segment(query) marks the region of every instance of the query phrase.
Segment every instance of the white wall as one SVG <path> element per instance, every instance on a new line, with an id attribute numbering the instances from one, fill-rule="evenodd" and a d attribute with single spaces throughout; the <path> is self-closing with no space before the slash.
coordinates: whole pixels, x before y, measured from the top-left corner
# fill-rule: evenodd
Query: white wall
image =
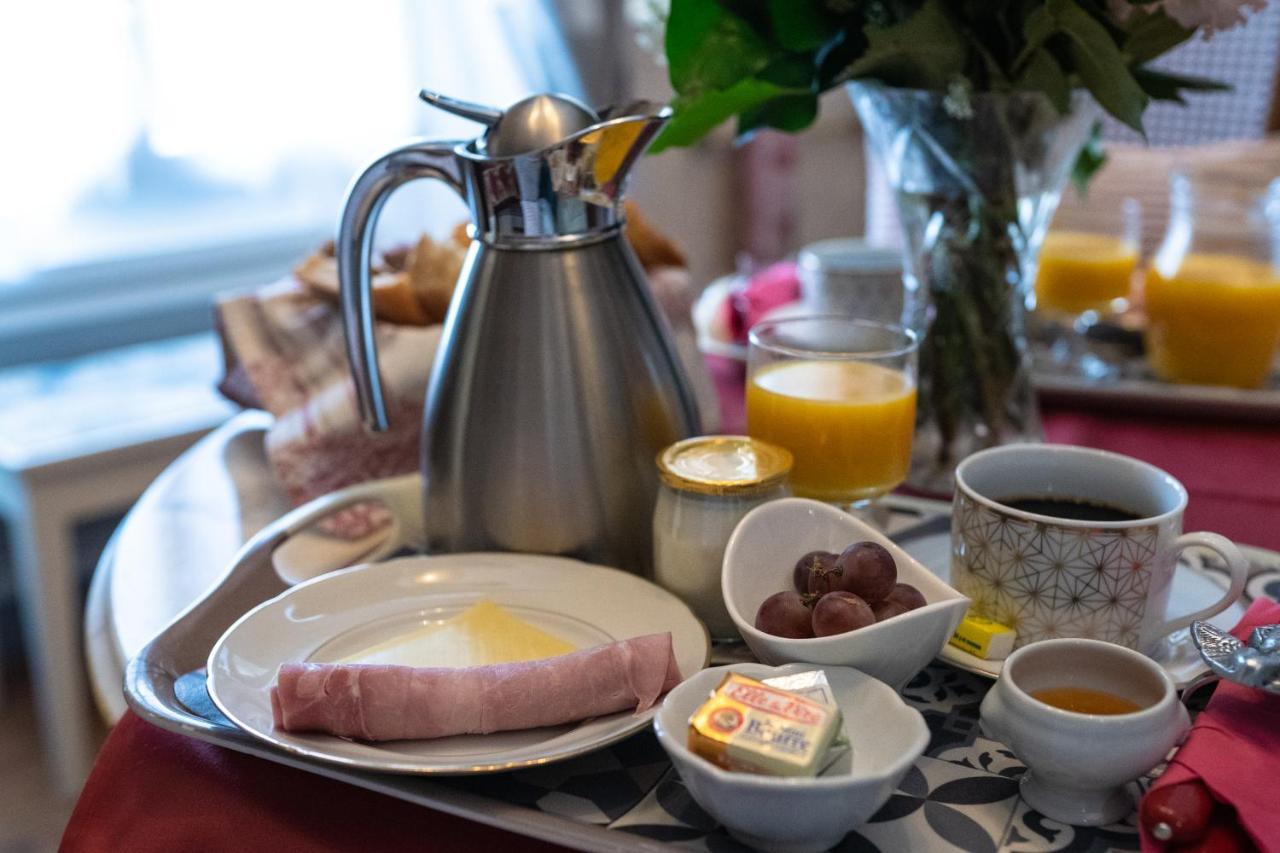
<path id="1" fill-rule="evenodd" d="M 735 183 L 739 168 L 730 129 L 726 126 L 692 149 L 673 149 L 645 159 L 638 168 L 629 193 L 658 227 L 678 241 L 688 255 L 693 279 L 701 285 L 735 269 L 734 259 L 741 244 Z M 864 223 L 864 168 L 861 133 L 849 101 L 842 89 L 825 94 L 818 123 L 800 135 L 793 195 L 795 231 L 787 249 L 792 253 L 811 241 L 828 237 L 862 235 Z M 626 47 L 632 94 L 654 100 L 667 100 L 672 95 L 665 69 L 627 39 Z"/>

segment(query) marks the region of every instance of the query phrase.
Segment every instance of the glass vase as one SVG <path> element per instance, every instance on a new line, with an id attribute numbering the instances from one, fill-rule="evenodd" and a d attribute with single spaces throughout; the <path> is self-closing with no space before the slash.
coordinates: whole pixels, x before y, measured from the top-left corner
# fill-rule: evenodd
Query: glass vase
<path id="1" fill-rule="evenodd" d="M 950 493 L 955 465 L 971 452 L 1003 443 L 1040 440 L 1041 435 L 1025 333 L 1025 313 L 1032 298 L 1038 252 L 1070 171 L 1099 114 L 1095 104 L 1084 92 L 1073 96 L 1069 111 L 1061 114 L 1042 93 L 961 93 L 892 88 L 873 83 L 853 83 L 848 87 L 868 140 L 881 161 L 895 199 L 904 242 L 905 323 L 921 334 L 917 428 L 908 485 L 930 493 Z"/>

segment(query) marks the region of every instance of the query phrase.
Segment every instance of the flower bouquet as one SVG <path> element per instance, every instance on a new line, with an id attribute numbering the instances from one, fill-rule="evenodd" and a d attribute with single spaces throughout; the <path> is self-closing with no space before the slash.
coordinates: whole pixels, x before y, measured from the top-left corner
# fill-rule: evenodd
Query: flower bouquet
<path id="1" fill-rule="evenodd" d="M 904 320 L 922 333 L 916 444 L 909 484 L 932 491 L 949 491 L 954 463 L 980 447 L 1040 436 L 1023 326 L 1041 240 L 1069 176 L 1082 184 L 1101 163 L 1098 120 L 1101 109 L 1141 133 L 1143 112 L 1151 100 L 1180 100 L 1185 91 L 1223 88 L 1216 82 L 1154 69 L 1151 62 L 1201 31 L 1207 33 L 1243 22 L 1246 7 L 1261 8 L 1261 0 L 672 0 L 665 31 L 665 52 L 675 93 L 675 116 L 652 150 L 691 144 L 731 117 L 740 136 L 765 127 L 798 132 L 813 123 L 822 91 L 847 84 L 870 141 L 879 154 L 896 195 L 903 230 L 908 310 Z"/>

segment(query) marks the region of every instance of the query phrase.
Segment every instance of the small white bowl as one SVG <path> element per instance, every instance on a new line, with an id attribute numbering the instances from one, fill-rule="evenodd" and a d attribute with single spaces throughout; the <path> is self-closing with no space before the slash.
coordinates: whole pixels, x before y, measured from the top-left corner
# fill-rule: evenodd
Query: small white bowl
<path id="1" fill-rule="evenodd" d="M 801 498 L 787 498 L 766 503 L 748 513 L 736 528 L 727 545 L 722 568 L 722 592 L 729 615 L 757 659 L 772 664 L 795 662 L 852 666 L 899 690 L 945 647 L 968 609 L 970 599 L 953 589 L 873 527 L 828 504 Z M 795 561 L 811 550 L 824 549 L 838 553 L 855 541 L 876 541 L 888 549 L 897 564 L 899 582 L 915 586 L 926 598 L 925 606 L 846 634 L 804 639 L 781 638 L 754 628 L 755 613 L 769 595 L 792 588 Z"/>
<path id="2" fill-rule="evenodd" d="M 1130 813 L 1134 805 L 1125 785 L 1150 770 L 1186 735 L 1191 723 L 1186 707 L 1180 702 L 1173 681 L 1161 665 L 1137 651 L 1099 640 L 1058 638 L 1035 642 L 1018 649 L 1008 658 L 996 683 L 987 693 L 981 705 L 981 724 L 986 733 L 1006 744 L 1028 769 L 1019 782 L 1023 799 L 1041 814 L 1063 823 L 1086 826 L 1111 824 Z M 1098 690 L 1133 701 L 1142 709 L 1131 713 L 1104 715 L 1072 712 L 1038 701 L 1032 694 L 1041 690 L 1066 687 Z"/>
<path id="3" fill-rule="evenodd" d="M 668 693 L 654 720 L 655 731 L 694 800 L 741 842 L 760 850 L 793 853 L 827 850 L 868 819 L 886 802 L 900 781 L 929 744 L 929 731 L 920 713 L 906 704 L 889 686 L 854 669 L 795 664 L 775 668 L 759 664 L 738 664 L 701 670 Z M 823 668 L 844 716 L 844 728 L 851 741 L 852 752 L 817 778 L 785 778 L 727 771 L 692 753 L 687 746 L 688 720 L 730 670 L 758 680 L 817 668 Z"/>

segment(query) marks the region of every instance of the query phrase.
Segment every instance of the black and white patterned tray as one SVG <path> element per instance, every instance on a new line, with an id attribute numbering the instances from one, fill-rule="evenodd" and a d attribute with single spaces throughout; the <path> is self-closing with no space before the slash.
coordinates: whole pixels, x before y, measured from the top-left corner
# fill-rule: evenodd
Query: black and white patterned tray
<path id="1" fill-rule="evenodd" d="M 590 754 L 555 764 L 503 774 L 449 778 L 408 777 L 347 770 L 285 755 L 241 732 L 218 713 L 205 692 L 202 666 L 210 648 L 230 623 L 253 606 L 285 589 L 271 568 L 270 553 L 291 533 L 289 515 L 260 533 L 246 545 L 221 583 L 147 646 L 127 667 L 126 696 L 135 713 L 163 728 L 506 829 L 585 850 L 656 850 L 674 848 L 717 852 L 745 850 L 694 803 L 650 730 Z M 1081 828 L 1054 822 L 1029 809 L 1018 797 L 1018 781 L 1025 769 L 1003 745 L 980 735 L 979 706 L 991 681 L 935 661 L 902 690 L 907 701 L 921 711 L 932 734 L 929 747 L 882 809 L 836 848 L 842 851 L 1094 851 L 1138 849 L 1138 837 L 1133 818 L 1109 827 Z M 1248 592 L 1253 596 L 1280 593 L 1280 555 L 1249 549 L 1255 565 Z M 922 530 L 920 502 L 895 505 L 895 526 Z M 716 647 L 713 664 L 745 659 L 750 653 L 741 645 Z M 1150 780 L 1134 783 L 1135 795 Z"/>

